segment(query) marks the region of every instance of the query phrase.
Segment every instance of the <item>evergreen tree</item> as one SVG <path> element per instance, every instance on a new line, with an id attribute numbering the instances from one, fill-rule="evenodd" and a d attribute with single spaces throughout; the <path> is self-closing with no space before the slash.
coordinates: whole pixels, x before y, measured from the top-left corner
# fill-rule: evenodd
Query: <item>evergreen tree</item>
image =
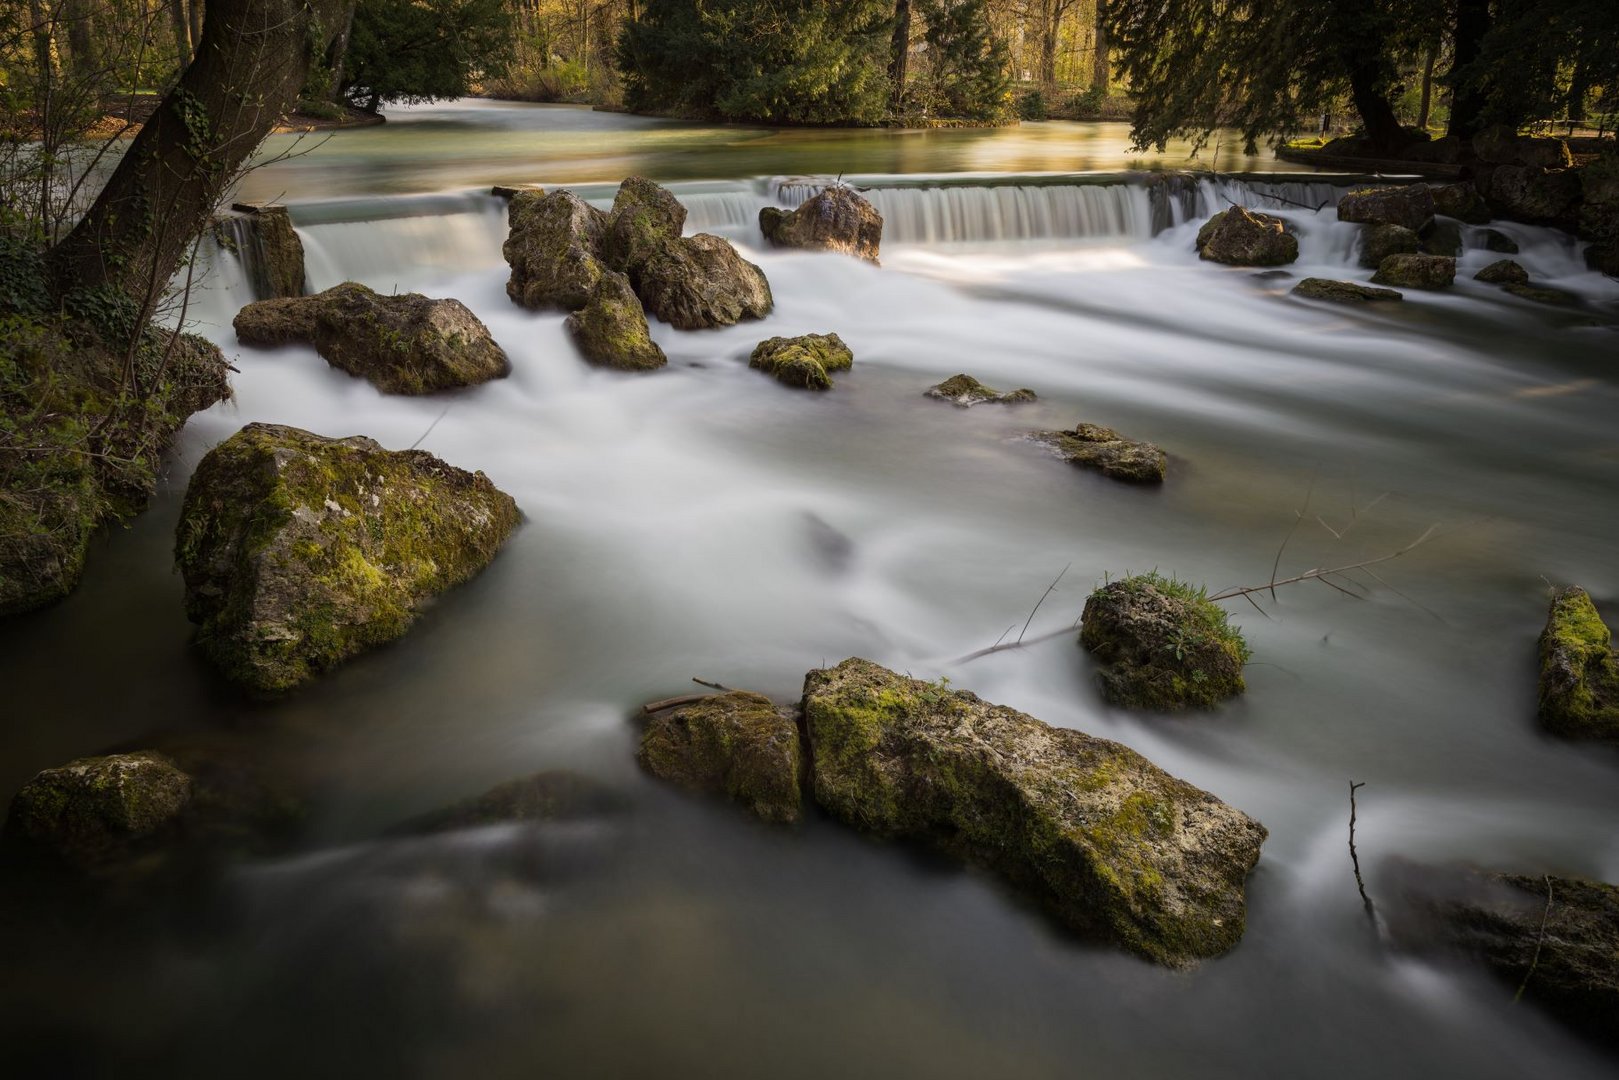
<path id="1" fill-rule="evenodd" d="M 928 25 L 925 34 L 929 98 L 937 114 L 979 120 L 999 119 L 1009 114 L 1008 50 L 992 33 L 987 0 L 919 0 L 918 9 Z"/>
<path id="2" fill-rule="evenodd" d="M 505 0 L 361 0 L 353 14 L 353 24 L 343 62 L 343 93 L 354 103 L 375 110 L 384 101 L 423 101 L 467 95 L 477 80 L 503 75 L 515 47 L 515 28 Z"/>

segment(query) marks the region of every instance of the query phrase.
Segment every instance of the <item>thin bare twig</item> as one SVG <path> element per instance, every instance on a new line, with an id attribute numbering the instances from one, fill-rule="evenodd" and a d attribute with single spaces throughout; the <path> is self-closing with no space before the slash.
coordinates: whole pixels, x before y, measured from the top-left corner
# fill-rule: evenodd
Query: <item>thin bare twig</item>
<path id="1" fill-rule="evenodd" d="M 1331 568 L 1314 568 L 1289 578 L 1275 579 L 1260 585 L 1229 589 L 1207 597 L 1212 603 L 1260 592 L 1271 591 L 1279 586 L 1323 578 L 1330 575 L 1338 575 L 1397 559 L 1431 539 L 1440 526 L 1436 524 L 1429 527 L 1415 540 L 1394 552 L 1353 563 Z"/>
<path id="2" fill-rule="evenodd" d="M 1349 822 L 1349 848 L 1357 887 L 1368 917 L 1375 923 L 1376 916 L 1374 906 L 1367 893 L 1363 881 L 1355 840 L 1355 834 L 1357 810 L 1356 801 L 1356 792 L 1359 787 L 1366 786 L 1364 782 L 1351 781 L 1349 787 L 1351 810 Z"/>
<path id="3" fill-rule="evenodd" d="M 649 703 L 642 705 L 642 714 L 648 715 L 699 702 L 715 696 L 711 694 L 690 694 L 681 695 Z"/>
<path id="4" fill-rule="evenodd" d="M 1517 990 L 1513 999 L 1514 1004 L 1518 1003 L 1522 998 L 1537 967 L 1543 944 L 1546 927 L 1553 901 L 1553 892 L 1551 876 L 1546 875 L 1545 879 L 1547 890 L 1547 897 L 1530 966 Z"/>
<path id="5" fill-rule="evenodd" d="M 719 691 L 726 692 L 734 692 L 732 688 L 725 686 L 721 684 L 696 677 L 692 677 L 691 681 L 700 685 L 706 686 Z"/>
<path id="6" fill-rule="evenodd" d="M 1025 634 L 1035 615 L 1044 601 L 1053 592 L 1064 575 L 1071 566 L 1070 562 L 1057 575 L 1033 607 L 1017 639 L 1018 643 L 1022 641 Z"/>

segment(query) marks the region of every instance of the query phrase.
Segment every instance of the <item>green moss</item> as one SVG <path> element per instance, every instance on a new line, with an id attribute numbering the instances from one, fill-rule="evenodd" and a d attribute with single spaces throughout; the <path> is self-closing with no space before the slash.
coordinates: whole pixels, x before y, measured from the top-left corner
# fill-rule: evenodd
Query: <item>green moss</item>
<path id="1" fill-rule="evenodd" d="M 830 334 L 810 334 L 792 338 L 774 337 L 759 343 L 750 356 L 749 367 L 768 373 L 788 386 L 817 390 L 827 390 L 833 387 L 832 373 L 851 369 L 853 364 L 853 353 L 836 333 Z"/>
<path id="2" fill-rule="evenodd" d="M 800 817 L 802 770 L 799 734 L 793 719 L 760 694 L 727 691 L 686 707 L 659 713 L 649 721 L 638 750 L 638 759 L 649 772 L 691 790 L 723 794 L 768 821 L 793 822 Z"/>
<path id="3" fill-rule="evenodd" d="M 651 338 L 644 313 L 626 275 L 607 270 L 600 277 L 585 307 L 567 319 L 566 326 L 585 358 L 594 363 L 626 370 L 645 371 L 663 367 L 667 362 L 664 352 Z"/>
<path id="4" fill-rule="evenodd" d="M 1100 662 L 1099 678 L 1105 699 L 1117 706 L 1164 711 L 1210 707 L 1245 690 L 1242 669 L 1252 657 L 1249 648 L 1224 609 L 1207 599 L 1206 589 L 1153 572 L 1120 579 L 1097 589 L 1087 601 L 1082 618 L 1081 644 Z"/>
<path id="5" fill-rule="evenodd" d="M 1611 634 L 1587 592 L 1577 587 L 1568 587 L 1555 593 L 1540 641 L 1540 689 L 1539 712 L 1542 725 L 1557 734 L 1579 738 L 1619 739 L 1619 655 L 1612 646 Z"/>

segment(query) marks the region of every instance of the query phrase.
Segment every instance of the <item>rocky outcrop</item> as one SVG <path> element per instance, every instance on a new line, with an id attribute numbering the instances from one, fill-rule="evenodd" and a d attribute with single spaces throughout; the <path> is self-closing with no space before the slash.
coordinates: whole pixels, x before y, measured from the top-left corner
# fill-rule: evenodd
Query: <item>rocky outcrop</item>
<path id="1" fill-rule="evenodd" d="M 1201 227 L 1195 242 L 1201 259 L 1239 266 L 1274 266 L 1294 262 L 1298 255 L 1298 241 L 1286 231 L 1285 223 L 1281 218 L 1234 206 L 1213 216 Z"/>
<path id="2" fill-rule="evenodd" d="M 359 283 L 347 282 L 314 296 L 261 301 L 245 306 L 233 321 L 239 341 L 246 345 L 273 346 L 296 342 L 311 345 L 334 367 L 366 379 L 385 393 L 416 395 L 479 384 L 509 374 L 510 366 L 503 350 L 493 340 L 486 326 L 457 299 L 434 299 L 413 293 L 384 296 Z"/>
<path id="3" fill-rule="evenodd" d="M 1434 202 L 1435 213 L 1469 224 L 1486 224 L 1491 218 L 1489 206 L 1472 181 L 1428 187 Z"/>
<path id="4" fill-rule="evenodd" d="M 1509 259 L 1502 259 L 1491 263 L 1479 270 L 1474 276 L 1475 280 L 1490 284 L 1504 285 L 1511 284 L 1527 284 L 1529 280 L 1528 272 L 1516 261 Z"/>
<path id="5" fill-rule="evenodd" d="M 1368 286 L 1359 283 L 1319 278 L 1305 278 L 1294 287 L 1291 294 L 1302 298 L 1347 304 L 1360 304 L 1383 301 L 1403 301 L 1403 295 L 1398 290 Z"/>
<path id="6" fill-rule="evenodd" d="M 1166 476 L 1167 458 L 1161 449 L 1149 443 L 1128 439 L 1111 429 L 1083 422 L 1071 430 L 1034 433 L 1031 438 L 1055 450 L 1060 457 L 1074 465 L 1098 471 L 1111 478 L 1132 483 L 1161 483 Z"/>
<path id="7" fill-rule="evenodd" d="M 1426 253 L 1454 258 L 1461 256 L 1463 248 L 1463 240 L 1460 226 L 1454 222 L 1431 219 L 1418 234 L 1421 242 L 1421 250 Z"/>
<path id="8" fill-rule="evenodd" d="M 1416 233 L 1431 219 L 1437 209 L 1433 194 L 1426 184 L 1418 183 L 1408 185 L 1362 189 L 1350 192 L 1340 199 L 1337 210 L 1339 220 L 1373 225 L 1397 225 Z"/>
<path id="9" fill-rule="evenodd" d="M 1422 251 L 1422 242 L 1416 232 L 1402 225 L 1392 224 L 1379 224 L 1365 227 L 1360 232 L 1359 262 L 1362 267 L 1377 269 L 1384 259 L 1393 254 L 1413 254 Z"/>
<path id="10" fill-rule="evenodd" d="M 90 870 L 133 854 L 175 825 L 192 797 L 192 780 L 164 755 L 145 751 L 79 759 L 38 773 L 12 799 L 6 824 L 5 838 L 81 870 Z"/>
<path id="11" fill-rule="evenodd" d="M 1489 175 L 1488 199 L 1492 208 L 1498 215 L 1520 221 L 1569 227 L 1573 226 L 1582 196 L 1582 188 L 1579 171 L 1568 169 L 1551 170 L 1523 165 L 1505 165 L 1494 168 Z"/>
<path id="12" fill-rule="evenodd" d="M 514 301 L 530 309 L 561 308 L 572 312 L 586 305 L 605 269 L 597 253 L 607 226 L 607 216 L 565 189 L 553 192 L 518 192 L 510 199 L 509 230 L 502 252 L 511 269 L 506 291 Z"/>
<path id="13" fill-rule="evenodd" d="M 714 695 L 696 703 L 654 714 L 644 730 L 637 754 L 640 764 L 654 775 L 689 790 L 727 796 L 764 820 L 785 823 L 798 821 L 801 811 L 802 763 L 799 731 L 792 711 L 780 708 L 761 695 L 738 690 Z"/>
<path id="14" fill-rule="evenodd" d="M 1026 388 L 1005 392 L 996 391 L 967 374 L 958 374 L 926 390 L 926 396 L 948 401 L 957 406 L 965 408 L 984 403 L 1012 404 L 1036 401 L 1035 391 Z"/>
<path id="15" fill-rule="evenodd" d="M 830 815 L 876 838 L 920 842 L 993 870 L 1082 936 L 1110 943 L 1162 964 L 1182 967 L 1230 950 L 1242 937 L 1245 921 L 1244 884 L 1267 834 L 1263 826 L 1213 796 L 1169 775 L 1125 746 L 1048 724 L 971 694 L 900 676 L 866 660 L 852 659 L 806 675 L 802 714 L 813 761 L 811 776 L 815 799 Z"/>
<path id="16" fill-rule="evenodd" d="M 227 677 L 253 690 L 271 692 L 291 688 L 359 653 L 405 634 L 429 598 L 474 576 L 490 562 L 519 520 L 516 505 L 481 473 L 466 473 L 423 451 L 388 451 L 366 437 L 327 438 L 291 427 L 253 423 L 209 452 L 200 462 L 186 493 L 176 537 L 176 563 L 184 578 L 186 615 L 198 626 L 197 644 Z"/>
<path id="17" fill-rule="evenodd" d="M 305 290 L 305 257 L 303 247 L 285 206 L 239 202 L 231 206 L 232 215 L 216 218 L 214 234 L 222 246 L 234 249 L 239 255 L 253 285 L 255 297 L 259 300 L 302 296 Z"/>
<path id="18" fill-rule="evenodd" d="M 1573 585 L 1554 593 L 1545 628 L 1539 639 L 1539 720 L 1544 729 L 1565 737 L 1619 740 L 1619 654 L 1612 645 L 1611 634 L 1586 591 Z"/>
<path id="19" fill-rule="evenodd" d="M 669 242 L 630 270 L 630 278 L 649 313 L 679 329 L 702 329 L 732 325 L 745 319 L 761 319 L 771 311 L 774 301 L 767 281 L 759 267 L 743 259 L 729 242 L 717 236 L 702 234 Z"/>
<path id="20" fill-rule="evenodd" d="M 1389 256 L 1383 260 L 1371 280 L 1376 285 L 1426 289 L 1436 289 L 1446 287 L 1454 283 L 1455 259 L 1443 256 L 1420 254 L 1399 254 Z"/>
<path id="21" fill-rule="evenodd" d="M 547 770 L 500 784 L 482 794 L 414 818 L 389 831 L 396 834 L 430 834 L 505 824 L 578 820 L 603 816 L 621 810 L 621 799 L 608 787 L 589 777 L 565 770 Z"/>
<path id="22" fill-rule="evenodd" d="M 813 390 L 827 390 L 833 387 L 832 373 L 852 369 L 853 353 L 837 334 L 828 334 L 810 334 L 797 337 L 773 337 L 757 344 L 750 357 L 749 366 L 771 375 L 786 385 Z"/>
<path id="23" fill-rule="evenodd" d="M 630 273 L 632 277 L 643 262 L 681 238 L 687 211 L 670 192 L 644 177 L 632 176 L 623 181 L 616 195 L 601 244 L 600 255 L 613 268 Z"/>
<path id="24" fill-rule="evenodd" d="M 1206 599 L 1203 591 L 1152 572 L 1108 583 L 1091 594 L 1082 612 L 1080 643 L 1099 663 L 1098 677 L 1105 700 L 1120 707 L 1167 711 L 1209 708 L 1246 690 L 1242 670 L 1251 655 L 1240 633 L 1229 624 L 1225 610 Z"/>
<path id="25" fill-rule="evenodd" d="M 883 222 L 875 207 L 850 187 L 839 184 L 827 187 L 790 213 L 772 206 L 760 210 L 759 223 L 765 239 L 776 247 L 831 251 L 852 255 L 875 263 L 879 259 Z"/>
<path id="26" fill-rule="evenodd" d="M 1539 168 L 1566 168 L 1573 164 L 1567 141 L 1557 138 L 1518 135 L 1514 128 L 1498 125 L 1479 132 L 1472 138 L 1472 150 L 1479 161 L 1492 164 L 1529 166 Z"/>
<path id="27" fill-rule="evenodd" d="M 585 358 L 593 363 L 625 370 L 645 371 L 662 367 L 668 362 L 664 352 L 651 338 L 644 311 L 627 278 L 616 271 L 604 270 L 586 304 L 566 320 L 566 327 Z"/>

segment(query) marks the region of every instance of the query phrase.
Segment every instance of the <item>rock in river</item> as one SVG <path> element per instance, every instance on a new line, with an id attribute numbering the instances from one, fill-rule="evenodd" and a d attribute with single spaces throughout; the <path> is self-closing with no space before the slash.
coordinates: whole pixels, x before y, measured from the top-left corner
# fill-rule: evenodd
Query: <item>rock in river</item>
<path id="1" fill-rule="evenodd" d="M 1456 259 L 1444 256 L 1420 254 L 1397 254 L 1385 257 L 1371 280 L 1376 285 L 1429 289 L 1445 288 L 1453 283 Z"/>
<path id="2" fill-rule="evenodd" d="M 814 797 L 834 817 L 877 838 L 921 841 L 1000 874 L 1082 935 L 1111 943 L 1165 965 L 1185 966 L 1230 950 L 1242 937 L 1245 920 L 1244 884 L 1267 834 L 1262 825 L 1206 792 L 1171 776 L 1128 748 L 982 701 L 974 695 L 898 675 L 864 659 L 849 659 L 831 669 L 812 671 L 806 677 L 802 710 L 813 762 L 811 773 Z"/>
<path id="3" fill-rule="evenodd" d="M 1361 266 L 1374 269 L 1381 265 L 1382 260 L 1393 254 L 1413 254 L 1422 251 L 1422 242 L 1417 233 L 1401 225 L 1393 224 L 1379 224 L 1364 227 L 1360 232 L 1360 245 L 1359 262 Z"/>
<path id="4" fill-rule="evenodd" d="M 791 212 L 774 207 L 766 207 L 760 210 L 759 221 L 765 239 L 774 246 L 840 252 L 875 262 L 879 259 L 883 222 L 875 207 L 850 187 L 839 184 L 827 187 Z"/>
<path id="5" fill-rule="evenodd" d="M 1294 262 L 1298 255 L 1298 241 L 1287 232 L 1284 221 L 1278 217 L 1250 211 L 1243 207 L 1234 206 L 1212 216 L 1200 229 L 1196 239 L 1196 247 L 1201 258 L 1235 266 L 1274 266 Z"/>
<path id="6" fill-rule="evenodd" d="M 1337 212 L 1340 221 L 1377 225 L 1397 225 L 1414 232 L 1419 232 L 1434 214 L 1436 208 L 1433 194 L 1426 184 L 1418 183 L 1407 185 L 1355 190 L 1343 196 L 1338 203 Z"/>
<path id="7" fill-rule="evenodd" d="M 161 754 L 144 751 L 78 759 L 36 774 L 12 799 L 6 824 L 6 839 L 43 851 L 78 869 L 89 869 L 127 854 L 174 824 L 192 799 L 192 779 Z"/>
<path id="8" fill-rule="evenodd" d="M 1487 265 L 1474 275 L 1475 280 L 1490 284 L 1527 284 L 1530 278 L 1526 270 L 1513 259 L 1501 259 Z"/>
<path id="9" fill-rule="evenodd" d="M 1017 404 L 1036 400 L 1035 391 L 1025 388 L 1003 393 L 986 386 L 968 374 L 958 374 L 926 390 L 926 396 L 948 401 L 959 407 L 970 407 L 977 404 L 989 403 Z"/>
<path id="10" fill-rule="evenodd" d="M 1032 433 L 1031 438 L 1052 448 L 1065 460 L 1075 465 L 1096 470 L 1113 479 L 1136 483 L 1161 483 L 1166 475 L 1167 458 L 1162 450 L 1150 443 L 1128 439 L 1111 429 L 1092 424 L 1081 423 L 1071 430 Z"/>
<path id="11" fill-rule="evenodd" d="M 511 269 L 506 289 L 509 297 L 526 308 L 537 309 L 555 307 L 573 311 L 585 306 L 605 269 L 597 253 L 608 218 L 568 190 L 550 192 L 518 192 L 512 197 L 509 209 L 509 232 L 502 251 Z"/>
<path id="12" fill-rule="evenodd" d="M 637 753 L 638 760 L 650 773 L 689 790 L 725 795 L 767 821 L 790 823 L 798 820 L 801 808 L 802 764 L 799 732 L 793 712 L 778 707 L 760 694 L 731 690 L 679 708 L 658 712 L 648 722 Z"/>
<path id="13" fill-rule="evenodd" d="M 1552 599 L 1545 628 L 1540 637 L 1539 716 L 1542 727 L 1556 734 L 1569 737 L 1619 740 L 1619 654 L 1612 645 L 1611 634 L 1586 590 L 1572 586 L 1557 590 Z"/>
<path id="14" fill-rule="evenodd" d="M 818 390 L 831 389 L 833 382 L 830 373 L 852 369 L 853 353 L 837 334 L 828 334 L 810 334 L 792 338 L 774 337 L 759 343 L 751 354 L 749 366 L 767 373 L 789 386 Z"/>
<path id="15" fill-rule="evenodd" d="M 667 359 L 662 349 L 651 339 L 644 311 L 626 276 L 611 270 L 604 270 L 591 294 L 588 303 L 566 320 L 566 327 L 587 360 L 597 364 L 627 370 L 652 370 L 665 366 Z"/>
<path id="16" fill-rule="evenodd" d="M 520 518 L 515 503 L 480 473 L 462 472 L 424 451 L 387 451 L 368 437 L 328 438 L 290 427 L 252 423 L 205 455 L 189 484 L 177 530 L 176 560 L 185 582 L 185 606 L 203 652 L 230 678 L 258 692 L 291 688 L 365 650 L 403 635 L 430 597 L 479 573 L 493 558 Z"/>
<path id="17" fill-rule="evenodd" d="M 1311 277 L 1304 279 L 1294 287 L 1291 294 L 1303 298 L 1347 304 L 1360 304 L 1384 301 L 1400 301 L 1404 296 L 1397 290 L 1364 285 L 1359 283 Z"/>
<path id="18" fill-rule="evenodd" d="M 744 260 L 727 240 L 706 233 L 667 242 L 640 262 L 627 267 L 630 278 L 648 313 L 679 329 L 699 329 L 730 326 L 744 319 L 761 319 L 772 310 L 773 300 L 767 280 L 758 266 Z"/>
<path id="19" fill-rule="evenodd" d="M 1100 668 L 1098 677 L 1105 700 L 1122 707 L 1166 711 L 1210 707 L 1245 690 L 1243 669 L 1250 653 L 1240 633 L 1228 623 L 1226 612 L 1205 598 L 1202 591 L 1152 572 L 1110 582 L 1092 593 L 1083 608 L 1080 644 L 1097 658 Z"/>

